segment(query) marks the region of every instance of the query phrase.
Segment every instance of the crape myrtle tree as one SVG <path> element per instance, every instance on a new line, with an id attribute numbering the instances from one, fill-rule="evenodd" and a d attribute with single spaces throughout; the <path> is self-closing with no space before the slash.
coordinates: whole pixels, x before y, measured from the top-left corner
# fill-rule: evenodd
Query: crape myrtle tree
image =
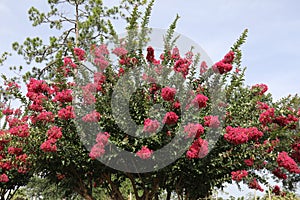
<path id="1" fill-rule="evenodd" d="M 8 102 L 2 106 L 2 113 L 9 124 L 2 129 L 0 138 L 13 137 L 10 143 L 1 143 L 1 188 L 25 184 L 31 174 L 37 174 L 64 189 L 66 196 L 76 193 L 87 199 L 95 199 L 95 188 L 104 188 L 111 199 L 126 199 L 128 192 L 123 190 L 129 184 L 136 199 L 159 199 L 161 195 L 166 193 L 166 199 L 171 199 L 175 194 L 178 199 L 197 199 L 207 197 L 211 194 L 214 188 L 222 188 L 224 183 L 233 181 L 246 183 L 251 189 L 262 190 L 262 184 L 275 194 L 284 196 L 285 192 L 276 185 L 270 185 L 263 173 L 268 171 L 288 189 L 292 190 L 299 179 L 300 146 L 298 125 L 299 109 L 299 97 L 287 97 L 275 103 L 267 92 L 267 85 L 259 84 L 249 87 L 244 85 L 245 68 L 241 66 L 241 53 L 240 48 L 247 36 L 247 29 L 223 58 L 212 66 L 207 66 L 205 62 L 200 62 L 200 54 L 193 55 L 193 48 L 188 52 L 182 52 L 176 46 L 176 40 L 173 36 L 178 18 L 171 24 L 164 38 L 165 48 L 159 59 L 151 46 L 146 46 L 149 19 L 154 1 L 123 1 L 118 7 L 106 8 L 102 1 L 48 1 L 50 8 L 49 13 L 42 13 L 34 8 L 30 8 L 29 15 L 34 26 L 46 23 L 62 32 L 61 36 L 52 36 L 46 45 L 38 38 L 29 38 L 22 44 L 14 43 L 13 47 L 27 62 L 29 66 L 38 65 L 22 76 L 26 91 L 24 95 L 16 84 L 17 78 L 4 77 L 3 98 L 12 97 L 21 101 L 21 110 L 12 109 Z M 114 151 L 113 146 L 117 146 L 125 150 L 136 154 L 136 159 L 145 162 L 157 158 L 154 152 L 169 143 L 179 134 L 182 141 L 188 141 L 183 155 L 166 167 L 145 173 L 131 172 L 113 169 L 96 159 L 113 160 L 116 154 L 107 154 Z M 129 113 L 132 120 L 143 128 L 135 130 L 137 135 L 147 135 L 146 140 L 128 134 L 119 120 L 115 118 L 111 102 L 117 99 L 116 103 L 122 104 L 124 99 L 129 101 Z M 128 36 L 123 39 L 119 39 L 109 18 L 126 19 Z M 118 82 L 133 70 L 141 72 L 143 81 L 126 79 L 125 86 L 118 96 L 113 95 Z M 26 177 L 19 172 L 15 163 L 11 169 L 6 167 L 12 156 L 16 159 L 22 154 L 26 154 Z M 165 77 L 180 77 L 191 86 L 186 94 L 183 87 L 176 87 Z M 57 8 L 61 5 L 74 9 L 74 15 L 67 16 Z M 165 112 L 151 115 L 155 104 L 163 105 Z M 89 135 L 92 124 L 96 124 L 102 131 Z M 126 92 L 135 83 L 139 87 L 130 97 Z M 91 105 L 92 109 L 86 114 L 80 108 Z M 115 45 L 111 50 L 106 41 L 114 41 Z M 190 122 L 183 117 L 185 112 L 194 121 Z M 187 98 L 183 101 L 179 98 L 180 94 Z M 120 110 L 120 118 L 125 117 Z M 90 82 L 86 81 L 88 77 L 92 78 Z M 113 54 L 118 62 L 113 61 Z M 87 67 L 87 60 L 92 65 Z"/>

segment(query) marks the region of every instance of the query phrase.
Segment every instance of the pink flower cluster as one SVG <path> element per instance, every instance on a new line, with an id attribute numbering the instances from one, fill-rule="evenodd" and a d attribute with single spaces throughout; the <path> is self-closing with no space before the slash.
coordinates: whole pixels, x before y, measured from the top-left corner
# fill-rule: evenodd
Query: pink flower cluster
<path id="1" fill-rule="evenodd" d="M 27 93 L 26 95 L 33 103 L 28 107 L 32 110 L 38 111 L 42 111 L 43 109 L 42 103 L 47 100 L 48 100 L 48 96 L 44 95 L 46 94 L 50 95 L 51 94 L 54 92 L 48 85 L 45 81 L 41 80 L 37 80 L 33 78 L 31 78 L 29 83 L 27 85 Z"/>
<path id="2" fill-rule="evenodd" d="M 249 159 L 245 159 L 244 162 L 247 166 L 253 166 L 254 162 L 255 161 L 251 158 Z"/>
<path id="3" fill-rule="evenodd" d="M 67 102 L 72 102 L 73 99 L 72 94 L 72 90 L 68 89 L 66 90 L 64 90 L 60 92 L 57 92 L 55 96 L 53 101 L 56 102 L 66 103 Z"/>
<path id="4" fill-rule="evenodd" d="M 202 125 L 200 124 L 190 123 L 185 126 L 184 127 L 184 132 L 188 135 L 185 137 L 190 138 L 196 138 L 194 137 L 198 138 L 204 133 L 204 129 Z"/>
<path id="5" fill-rule="evenodd" d="M 83 117 L 82 118 L 83 121 L 86 122 L 97 122 L 99 121 L 101 116 L 100 113 L 94 110 L 95 111 L 91 111 L 93 112 L 87 114 Z"/>
<path id="6" fill-rule="evenodd" d="M 273 122 L 273 120 L 275 113 L 274 114 L 275 110 L 274 108 L 270 108 L 268 109 L 262 113 L 261 113 L 259 118 L 260 124 L 261 122 L 263 126 L 267 126 L 266 125 Z"/>
<path id="7" fill-rule="evenodd" d="M 272 172 L 274 175 L 280 179 L 285 179 L 283 180 L 287 179 L 287 175 L 280 170 L 280 168 L 277 168 L 272 171 Z"/>
<path id="8" fill-rule="evenodd" d="M 248 184 L 249 188 L 261 191 L 262 193 L 264 190 L 259 184 L 255 178 Z"/>
<path id="9" fill-rule="evenodd" d="M 57 150 L 57 148 L 56 143 L 58 138 L 59 140 L 62 136 L 62 134 L 61 127 L 53 126 L 47 132 L 47 136 L 48 136 L 47 140 L 43 143 L 41 144 L 40 149 L 45 152 L 56 152 Z"/>
<path id="10" fill-rule="evenodd" d="M 155 133 L 158 128 L 159 128 L 160 124 L 157 120 L 153 120 L 149 118 L 148 118 L 144 120 L 144 126 L 143 131 L 147 133 Z"/>
<path id="11" fill-rule="evenodd" d="M 232 68 L 232 63 L 234 59 L 234 53 L 235 52 L 231 51 L 230 52 L 226 54 L 222 60 L 214 64 L 212 68 L 215 73 L 223 74 L 228 72 L 232 70 L 233 66 Z"/>
<path id="12" fill-rule="evenodd" d="M 111 52 L 114 54 L 118 56 L 119 57 L 125 56 L 128 52 L 127 50 L 122 47 L 118 47 L 116 48 Z"/>
<path id="13" fill-rule="evenodd" d="M 85 60 L 85 51 L 80 48 L 74 48 L 74 52 L 77 57 L 79 61 L 81 61 Z"/>
<path id="14" fill-rule="evenodd" d="M 75 117 L 74 109 L 73 106 L 66 106 L 66 108 L 63 108 L 58 111 L 58 118 L 63 119 L 63 120 L 74 119 Z"/>
<path id="15" fill-rule="evenodd" d="M 90 83 L 86 85 L 81 87 L 83 94 L 83 100 L 85 105 L 91 105 L 95 103 L 96 101 L 96 99 L 93 93 L 94 92 L 96 92 L 96 85 L 94 83 Z M 101 85 L 100 84 L 100 89 L 102 89 Z"/>
<path id="16" fill-rule="evenodd" d="M 8 176 L 4 173 L 0 175 L 0 183 L 4 183 L 9 182 L 9 180 Z"/>
<path id="17" fill-rule="evenodd" d="M 186 78 L 186 76 L 187 76 L 189 72 L 189 68 L 191 64 L 191 61 L 185 58 L 182 58 L 178 59 L 175 63 L 175 64 L 173 68 L 175 72 L 181 73 L 184 78 Z"/>
<path id="18" fill-rule="evenodd" d="M 243 128 L 242 127 L 232 128 L 231 126 L 227 126 L 226 129 L 226 134 L 224 134 L 224 139 L 229 142 L 236 145 L 245 143 L 249 141 L 250 140 L 256 140 L 263 136 L 263 133 L 256 128 L 257 127 Z"/>
<path id="19" fill-rule="evenodd" d="M 106 79 L 105 75 L 101 72 L 95 72 L 94 75 L 94 83 L 97 91 L 102 91 L 103 87 L 104 82 L 105 84 Z"/>
<path id="20" fill-rule="evenodd" d="M 8 146 L 8 153 L 14 155 L 18 155 L 22 154 L 23 149 L 22 148 L 14 147 L 10 146 L 9 148 Z"/>
<path id="21" fill-rule="evenodd" d="M 300 141 L 297 142 L 292 145 L 292 151 L 293 149 L 291 156 L 294 160 L 300 163 Z"/>
<path id="22" fill-rule="evenodd" d="M 151 150 L 146 146 L 142 146 L 142 148 L 135 154 L 142 159 L 148 159 L 152 156 L 153 152 L 153 150 Z"/>
<path id="23" fill-rule="evenodd" d="M 174 88 L 168 87 L 164 87 L 166 88 L 162 88 L 161 93 L 162 98 L 166 101 L 173 101 L 175 97 L 176 91 L 176 89 Z"/>
<path id="24" fill-rule="evenodd" d="M 29 129 L 28 124 L 23 124 L 21 125 L 12 127 L 9 129 L 9 133 L 12 135 L 17 136 L 22 138 L 27 137 L 28 137 L 30 133 L 29 134 Z"/>
<path id="25" fill-rule="evenodd" d="M 282 167 L 289 171 L 291 173 L 293 173 L 300 174 L 300 169 L 295 161 L 289 156 L 287 152 L 283 151 L 278 154 L 277 161 L 279 167 Z"/>
<path id="26" fill-rule="evenodd" d="M 257 91 L 258 90 L 258 92 L 256 92 L 256 94 L 261 95 L 262 95 L 268 90 L 268 86 L 265 84 L 257 84 L 251 87 L 253 88 L 250 89 Z"/>
<path id="27" fill-rule="evenodd" d="M 296 128 L 296 124 L 295 123 L 299 121 L 299 119 L 293 115 L 289 114 L 288 115 L 287 117 L 283 116 L 279 116 L 275 117 L 276 118 L 272 121 L 282 127 L 288 126 L 292 129 L 295 129 Z"/>
<path id="28" fill-rule="evenodd" d="M 200 67 L 200 75 L 203 75 L 208 69 L 208 67 L 205 61 L 202 61 Z"/>
<path id="29" fill-rule="evenodd" d="M 207 105 L 208 98 L 202 94 L 197 94 L 195 98 L 192 100 L 191 104 L 197 108 L 200 108 L 198 109 L 206 107 Z"/>
<path id="30" fill-rule="evenodd" d="M 281 191 L 280 192 L 280 187 L 277 185 L 275 185 L 274 189 L 273 187 L 272 193 L 274 193 L 276 195 L 280 195 Z"/>
<path id="31" fill-rule="evenodd" d="M 220 126 L 220 122 L 218 116 L 205 116 L 204 119 L 204 125 L 208 127 L 214 128 L 218 128 Z"/>
<path id="32" fill-rule="evenodd" d="M 171 111 L 172 112 L 167 112 L 163 119 L 163 123 L 168 125 L 172 125 L 177 123 L 179 117 L 178 117 L 176 113 Z"/>
<path id="33" fill-rule="evenodd" d="M 90 152 L 89 155 L 91 159 L 95 159 L 100 157 L 101 156 L 105 153 L 105 147 L 107 144 L 110 136 L 109 133 L 105 132 L 101 132 L 97 134 L 96 140 L 96 144 L 92 147 Z"/>
<path id="34" fill-rule="evenodd" d="M 147 46 L 147 51 L 146 60 L 151 63 L 155 60 L 154 51 L 153 47 L 149 46 L 148 48 Z"/>
<path id="35" fill-rule="evenodd" d="M 44 111 L 39 114 L 38 115 L 36 118 L 31 118 L 32 122 L 35 123 L 37 121 L 43 122 L 45 123 L 54 122 L 54 117 L 55 117 L 53 113 L 49 111 Z"/>
<path id="36" fill-rule="evenodd" d="M 106 45 L 103 44 L 99 46 L 94 46 L 91 52 L 94 57 L 94 62 L 97 67 L 102 71 L 104 71 L 110 64 L 109 60 L 107 59 L 107 55 L 109 55 L 109 52 Z"/>
<path id="37" fill-rule="evenodd" d="M 239 171 L 235 171 L 231 172 L 232 181 L 233 180 L 238 182 L 240 181 L 244 178 L 248 176 L 248 172 L 245 170 L 237 170 Z"/>
<path id="38" fill-rule="evenodd" d="M 208 153 L 208 142 L 200 137 L 198 139 L 194 141 L 192 145 L 190 147 L 186 154 L 186 157 L 189 159 L 201 158 L 205 157 Z"/>

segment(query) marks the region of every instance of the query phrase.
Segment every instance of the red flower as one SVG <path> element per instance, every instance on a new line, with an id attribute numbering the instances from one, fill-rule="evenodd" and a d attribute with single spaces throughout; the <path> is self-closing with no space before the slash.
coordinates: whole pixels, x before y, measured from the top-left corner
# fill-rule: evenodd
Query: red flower
<path id="1" fill-rule="evenodd" d="M 97 142 L 92 148 L 89 154 L 89 156 L 93 159 L 95 159 L 102 156 L 105 152 L 105 145 L 107 145 L 108 141 L 110 136 L 109 133 L 105 132 L 101 132 L 97 134 L 96 141 Z"/>
<path id="2" fill-rule="evenodd" d="M 245 170 L 237 170 L 239 171 L 235 171 L 231 172 L 231 173 L 232 180 L 234 180 L 238 182 L 242 180 L 243 178 L 248 176 L 248 172 Z"/>
<path id="3" fill-rule="evenodd" d="M 262 113 L 260 115 L 259 120 L 265 127 L 268 123 L 272 123 L 274 117 L 274 113 L 275 109 L 273 108 L 269 108 L 271 109 L 268 109 Z"/>
<path id="4" fill-rule="evenodd" d="M 166 88 L 162 88 L 162 90 L 161 94 L 162 98 L 166 101 L 173 101 L 175 97 L 176 91 L 176 89 L 174 88 L 168 87 L 164 87 Z"/>
<path id="5" fill-rule="evenodd" d="M 208 99 L 207 97 L 202 94 L 197 94 L 197 95 L 192 101 L 192 105 L 193 105 L 198 108 L 202 108 L 206 107 Z"/>
<path id="6" fill-rule="evenodd" d="M 56 143 L 56 139 L 51 139 L 47 140 L 43 143 L 41 144 L 40 149 L 45 152 L 55 152 L 57 151 L 57 147 L 55 143 Z"/>
<path id="7" fill-rule="evenodd" d="M 101 91 L 102 89 L 102 85 L 105 83 L 106 79 L 106 78 L 104 74 L 100 72 L 95 72 L 94 75 L 94 83 L 96 87 L 97 91 Z"/>
<path id="8" fill-rule="evenodd" d="M 277 168 L 273 170 L 272 173 L 277 177 L 281 179 L 285 179 L 283 180 L 287 179 L 287 175 L 280 170 L 280 168 Z"/>
<path id="9" fill-rule="evenodd" d="M 79 48 L 74 48 L 74 52 L 77 57 L 79 61 L 83 61 L 85 58 L 85 51 Z"/>
<path id="10" fill-rule="evenodd" d="M 178 47 L 174 47 L 172 51 L 171 58 L 175 60 L 181 59 L 180 58 L 180 53 Z"/>
<path id="11" fill-rule="evenodd" d="M 178 123 L 177 122 L 179 117 L 178 117 L 176 113 L 172 112 L 167 112 L 165 116 L 164 115 L 163 123 L 169 125 Z"/>
<path id="12" fill-rule="evenodd" d="M 45 112 L 41 112 L 36 118 L 36 120 L 43 122 L 54 122 L 54 114 L 52 112 L 48 112 L 44 111 Z"/>
<path id="13" fill-rule="evenodd" d="M 204 119 L 205 123 L 204 121 L 204 125 L 212 128 L 218 128 L 220 126 L 220 122 L 218 118 L 218 116 L 205 116 Z"/>
<path id="14" fill-rule="evenodd" d="M 176 61 L 174 67 L 173 66 L 174 71 L 181 73 L 182 73 L 182 74 L 185 79 L 188 74 L 189 70 L 189 68 L 190 64 L 191 66 L 191 61 L 188 61 L 190 60 L 184 58 L 180 58 L 180 59 Z"/>
<path id="15" fill-rule="evenodd" d="M 102 156 L 105 152 L 104 146 L 102 144 L 98 144 L 98 143 L 94 145 L 91 150 L 89 154 L 89 156 L 93 159 L 95 159 Z"/>
<path id="16" fill-rule="evenodd" d="M 205 61 L 202 61 L 202 62 L 200 66 L 200 75 L 202 75 L 203 74 L 207 71 L 208 67 Z"/>
<path id="17" fill-rule="evenodd" d="M 96 141 L 97 143 L 103 145 L 101 146 L 105 146 L 108 142 L 110 135 L 108 132 L 101 132 L 97 134 Z"/>
<path id="18" fill-rule="evenodd" d="M 257 104 L 260 110 L 268 110 L 269 108 L 268 104 L 261 102 L 257 102 Z"/>
<path id="19" fill-rule="evenodd" d="M 102 71 L 103 71 L 110 65 L 109 61 L 106 60 L 105 57 L 96 57 L 94 60 L 95 65 L 99 67 L 101 70 Z"/>
<path id="20" fill-rule="evenodd" d="M 275 185 L 274 189 L 273 187 L 272 193 L 274 193 L 276 195 L 280 195 L 281 191 L 280 192 L 280 187 L 277 185 Z"/>
<path id="21" fill-rule="evenodd" d="M 257 190 L 260 190 L 262 193 L 264 191 L 255 178 L 248 184 L 249 188 Z"/>
<path id="22" fill-rule="evenodd" d="M 56 96 L 55 96 L 53 101 L 56 102 L 58 101 L 62 103 L 68 102 L 72 102 L 73 97 L 72 96 L 72 90 L 68 89 L 69 90 L 64 90 L 60 92 L 57 92 Z"/>
<path id="23" fill-rule="evenodd" d="M 173 103 L 173 108 L 176 109 L 180 109 L 181 105 L 179 101 L 177 101 Z"/>
<path id="24" fill-rule="evenodd" d="M 66 108 L 62 108 L 62 109 L 58 111 L 58 117 L 61 119 L 66 120 L 70 119 L 75 118 L 74 108 L 71 106 L 67 106 Z"/>
<path id="25" fill-rule="evenodd" d="M 246 130 L 248 137 L 249 140 L 257 140 L 263 136 L 263 133 L 260 131 L 255 127 L 249 127 L 251 128 L 247 128 Z"/>
<path id="26" fill-rule="evenodd" d="M 153 153 L 153 150 L 150 150 L 148 147 L 144 146 L 135 154 L 142 159 L 149 159 Z"/>
<path id="27" fill-rule="evenodd" d="M 300 174 L 300 170 L 297 164 L 287 153 L 287 152 L 282 151 L 284 152 L 280 152 L 277 158 L 277 162 L 279 167 L 282 167 L 286 169 L 291 173 L 293 173 Z"/>
<path id="28" fill-rule="evenodd" d="M 259 95 L 263 95 L 268 89 L 268 86 L 265 84 L 257 84 L 253 86 L 252 87 L 251 89 L 255 91 L 255 93 Z"/>
<path id="29" fill-rule="evenodd" d="M 119 57 L 124 56 L 129 52 L 125 49 L 121 47 L 119 47 L 115 48 L 112 52 L 113 53 Z"/>
<path id="30" fill-rule="evenodd" d="M 7 175 L 6 174 L 2 174 L 1 176 L 0 174 L 0 182 L 5 183 L 9 181 L 9 179 Z"/>
<path id="31" fill-rule="evenodd" d="M 225 63 L 222 61 L 218 61 L 220 62 L 215 63 L 212 68 L 215 73 L 218 73 L 223 74 L 228 72 L 232 70 L 232 68 L 233 68 L 231 64 Z"/>
<path id="32" fill-rule="evenodd" d="M 188 123 L 190 124 L 187 124 L 184 128 L 184 132 L 187 133 L 187 136 L 185 137 L 190 138 L 194 138 L 194 137 L 198 138 L 204 133 L 204 129 L 202 125 L 200 124 Z"/>
<path id="33" fill-rule="evenodd" d="M 10 134 L 20 137 L 28 137 L 29 135 L 29 129 L 28 124 L 25 124 L 18 126 L 12 128 L 11 127 L 9 131 L 10 133 Z"/>
<path id="34" fill-rule="evenodd" d="M 198 139 L 194 141 L 192 145 L 190 147 L 186 154 L 186 157 L 189 159 L 201 158 L 205 157 L 208 153 L 208 142 L 199 137 Z"/>
<path id="35" fill-rule="evenodd" d="M 146 57 L 147 61 L 152 63 L 154 60 L 154 51 L 153 47 L 149 46 L 147 49 L 147 56 Z"/>
<path id="36" fill-rule="evenodd" d="M 244 162 L 247 166 L 252 166 L 254 164 L 254 160 L 252 158 L 250 159 L 245 159 Z"/>
<path id="37" fill-rule="evenodd" d="M 227 64 L 232 64 L 232 63 L 234 59 L 234 52 L 233 51 L 229 51 L 224 57 L 222 61 L 223 62 Z"/>
<path id="38" fill-rule="evenodd" d="M 152 120 L 148 118 L 144 121 L 144 126 L 143 131 L 147 133 L 155 133 L 157 129 L 158 129 L 160 125 L 158 121 L 156 120 Z"/>
<path id="39" fill-rule="evenodd" d="M 20 155 L 22 152 L 22 148 L 12 147 L 8 147 L 8 153 L 11 154 Z"/>
<path id="40" fill-rule="evenodd" d="M 229 142 L 236 145 L 246 143 L 248 140 L 248 136 L 245 130 L 246 129 L 244 129 L 240 127 L 236 128 L 232 128 L 231 126 L 227 126 L 226 129 L 226 134 L 224 134 L 224 139 Z"/>
<path id="41" fill-rule="evenodd" d="M 62 137 L 61 127 L 54 126 L 52 127 L 47 131 L 48 139 L 58 139 Z"/>
<path id="42" fill-rule="evenodd" d="M 90 112 L 92 113 L 87 114 L 83 117 L 82 118 L 83 121 L 86 122 L 97 122 L 99 121 L 101 116 L 99 112 L 98 114 L 98 112 L 94 110 L 95 111 Z"/>

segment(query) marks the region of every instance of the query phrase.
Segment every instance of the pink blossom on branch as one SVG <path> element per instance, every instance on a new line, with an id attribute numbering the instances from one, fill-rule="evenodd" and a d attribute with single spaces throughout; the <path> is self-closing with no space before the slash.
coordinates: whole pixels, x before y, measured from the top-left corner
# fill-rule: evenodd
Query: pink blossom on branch
<path id="1" fill-rule="evenodd" d="M 91 111 L 93 112 L 87 114 L 83 117 L 82 118 L 83 121 L 86 122 L 97 122 L 99 121 L 101 116 L 99 112 L 98 114 L 98 112 L 94 110 L 95 111 Z"/>
<path id="2" fill-rule="evenodd" d="M 85 60 L 85 51 L 80 48 L 74 48 L 74 52 L 77 57 L 79 61 L 81 61 Z"/>
<path id="3" fill-rule="evenodd" d="M 235 171 L 231 172 L 232 181 L 233 180 L 238 182 L 240 181 L 244 178 L 248 176 L 248 172 L 245 170 L 237 170 L 239 171 Z"/>
<path id="4" fill-rule="evenodd" d="M 66 108 L 62 108 L 62 109 L 58 111 L 58 118 L 65 120 L 71 119 L 75 118 L 75 115 L 73 106 L 67 106 Z"/>
<path id="5" fill-rule="evenodd" d="M 119 47 L 115 48 L 112 52 L 114 54 L 118 56 L 118 57 L 125 56 L 128 52 L 125 48 Z"/>
<path id="6" fill-rule="evenodd" d="M 160 125 L 158 121 L 157 120 L 153 120 L 149 118 L 148 118 L 144 120 L 144 126 L 143 131 L 147 133 L 155 133 L 159 127 Z"/>
<path id="7" fill-rule="evenodd" d="M 204 125 L 208 127 L 214 128 L 218 128 L 220 126 L 220 122 L 218 116 L 205 116 L 204 119 Z"/>
<path id="8" fill-rule="evenodd" d="M 288 153 L 283 151 L 278 154 L 277 161 L 279 167 L 282 167 L 289 171 L 291 173 L 293 173 L 300 174 L 300 169 L 297 164 L 288 154 L 286 154 Z"/>
<path id="9" fill-rule="evenodd" d="M 150 150 L 148 147 L 144 146 L 135 154 L 142 159 L 148 159 L 152 156 L 153 152 L 153 150 Z"/>
<path id="10" fill-rule="evenodd" d="M 9 182 L 9 179 L 7 175 L 3 173 L 4 174 L 0 175 L 0 182 L 3 183 Z"/>
<path id="11" fill-rule="evenodd" d="M 172 125 L 177 123 L 179 116 L 178 118 L 177 114 L 171 111 L 172 112 L 167 112 L 165 116 L 164 115 L 163 123 L 168 125 Z"/>
<path id="12" fill-rule="evenodd" d="M 208 153 L 208 142 L 200 137 L 198 139 L 194 141 L 192 145 L 190 147 L 186 154 L 186 157 L 189 159 L 194 159 L 201 158 L 205 157 Z"/>
<path id="13" fill-rule="evenodd" d="M 204 129 L 202 125 L 200 124 L 189 123 L 189 125 L 188 123 L 185 127 L 184 125 L 184 132 L 187 133 L 187 136 L 185 137 L 190 138 L 194 138 L 194 137 L 198 138 L 204 133 Z"/>
<path id="14" fill-rule="evenodd" d="M 258 190 L 262 192 L 265 190 L 259 185 L 259 184 L 255 178 L 248 184 L 248 186 L 251 190 L 252 189 Z"/>
<path id="15" fill-rule="evenodd" d="M 176 91 L 176 89 L 174 88 L 168 87 L 164 87 L 166 88 L 162 88 L 161 94 L 162 98 L 166 101 L 173 101 L 175 97 Z"/>
<path id="16" fill-rule="evenodd" d="M 205 95 L 201 94 L 197 94 L 197 96 L 192 100 L 191 104 L 197 108 L 203 108 L 207 106 L 207 103 L 208 99 Z"/>

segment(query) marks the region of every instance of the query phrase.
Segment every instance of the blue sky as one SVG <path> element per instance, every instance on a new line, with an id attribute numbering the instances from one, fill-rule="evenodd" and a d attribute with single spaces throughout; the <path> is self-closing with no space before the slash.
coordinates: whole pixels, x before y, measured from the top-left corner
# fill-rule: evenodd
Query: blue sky
<path id="1" fill-rule="evenodd" d="M 177 28 L 178 32 L 190 38 L 199 44 L 214 61 L 219 61 L 230 48 L 245 28 L 249 28 L 249 36 L 247 41 L 243 48 L 243 65 L 247 66 L 246 77 L 246 84 L 251 85 L 258 83 L 266 83 L 269 87 L 269 91 L 278 99 L 289 94 L 293 94 L 300 93 L 300 80 L 299 76 L 300 72 L 300 16 L 299 11 L 300 5 L 300 1 L 296 0 L 289 0 L 285 1 L 275 0 L 212 0 L 208 1 L 198 0 L 157 0 L 154 6 L 150 26 L 157 28 L 167 28 L 174 18 L 177 13 L 181 16 Z M 50 32 L 45 27 L 39 28 L 32 28 L 27 16 L 27 11 L 33 4 L 39 8 L 45 8 L 45 0 L 1 0 L 0 3 L 0 52 L 11 49 L 11 43 L 15 41 L 22 41 L 28 36 L 46 35 Z M 21 59 L 15 58 L 9 60 L 8 64 L 17 64 L 21 62 Z M 120 1 L 111 0 L 110 3 L 117 3 Z"/>

